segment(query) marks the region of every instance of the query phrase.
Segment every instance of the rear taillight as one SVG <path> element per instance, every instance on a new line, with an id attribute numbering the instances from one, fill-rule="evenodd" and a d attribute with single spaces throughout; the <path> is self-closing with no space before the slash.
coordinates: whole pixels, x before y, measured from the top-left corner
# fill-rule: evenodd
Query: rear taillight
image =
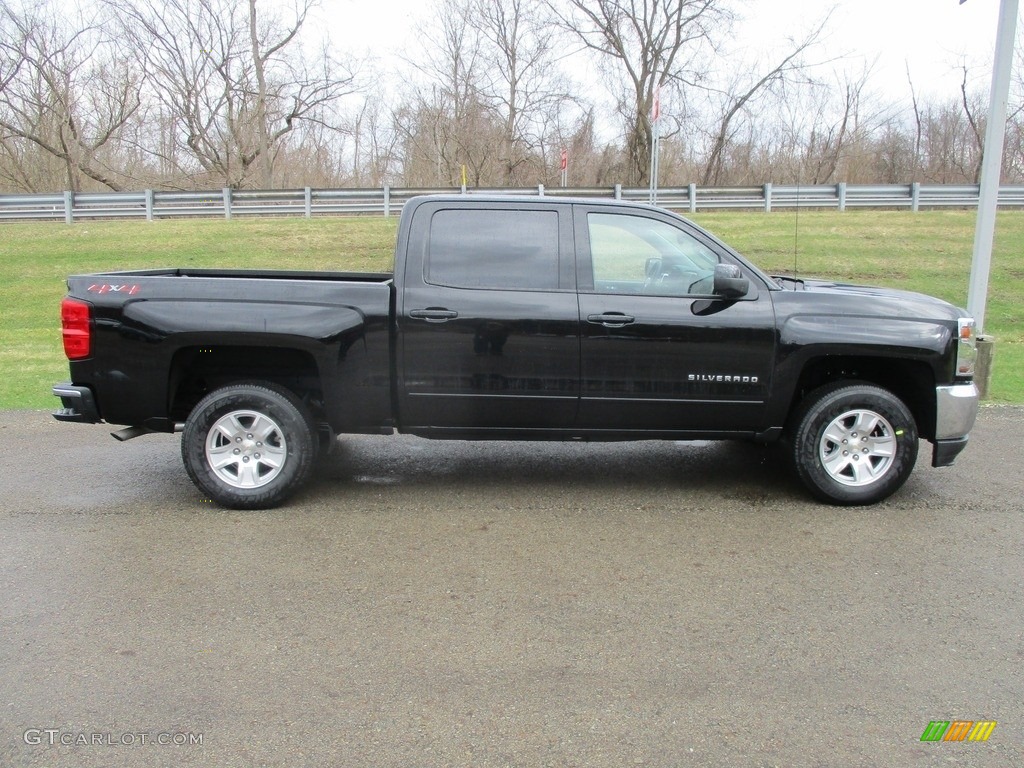
<path id="1" fill-rule="evenodd" d="M 958 319 L 958 335 L 956 368 L 956 375 L 960 377 L 970 377 L 974 375 L 977 355 L 975 332 L 975 322 L 973 318 L 966 317 Z"/>
<path id="2" fill-rule="evenodd" d="M 91 350 L 91 307 L 88 303 L 70 298 L 63 298 L 61 305 L 61 317 L 63 344 L 65 353 L 69 360 L 75 360 L 89 357 Z"/>

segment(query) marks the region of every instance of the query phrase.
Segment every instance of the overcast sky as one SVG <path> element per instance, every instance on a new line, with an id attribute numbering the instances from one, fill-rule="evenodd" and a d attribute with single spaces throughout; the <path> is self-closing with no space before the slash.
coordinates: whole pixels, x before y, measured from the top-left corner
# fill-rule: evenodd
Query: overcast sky
<path id="1" fill-rule="evenodd" d="M 761 19 L 760 23 L 748 25 L 748 30 L 767 29 L 777 36 L 784 36 L 788 27 L 800 25 L 800 20 L 819 17 L 823 7 L 835 6 L 829 29 L 830 49 L 847 54 L 853 59 L 876 63 L 878 87 L 894 93 L 907 93 L 907 67 L 918 91 L 939 96 L 958 93 L 962 75 L 957 66 L 966 55 L 969 64 L 976 67 L 976 75 L 985 85 L 991 69 L 998 14 L 999 0 L 969 0 L 962 5 L 956 0 L 841 0 L 829 3 L 822 0 L 762 0 L 748 5 Z"/>
<path id="2" fill-rule="evenodd" d="M 863 63 L 874 63 L 876 75 L 871 79 L 876 90 L 900 98 L 909 94 L 906 71 L 908 66 L 919 95 L 944 99 L 958 96 L 961 73 L 957 64 L 966 56 L 978 84 L 987 95 L 998 14 L 999 0 L 968 0 L 962 5 L 956 0 L 748 0 L 742 7 L 746 22 L 737 29 L 736 45 L 755 52 L 785 45 L 787 36 L 797 37 L 833 7 L 827 50 L 829 55 L 845 54 L 845 65 L 858 70 Z M 417 47 L 428 44 L 418 32 L 434 8 L 433 0 L 323 0 L 324 31 L 340 50 L 372 50 L 385 66 L 403 52 L 414 58 Z"/>

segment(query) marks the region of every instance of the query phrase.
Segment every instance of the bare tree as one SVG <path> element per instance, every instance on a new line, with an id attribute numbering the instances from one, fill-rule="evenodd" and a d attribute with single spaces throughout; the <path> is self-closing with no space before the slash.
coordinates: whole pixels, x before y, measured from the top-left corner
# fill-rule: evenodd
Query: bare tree
<path id="1" fill-rule="evenodd" d="M 705 78 L 711 53 L 718 37 L 726 33 L 732 17 L 723 0 L 569 0 L 570 14 L 561 13 L 558 5 L 552 4 L 562 23 L 587 47 L 609 60 L 621 77 L 619 111 L 626 125 L 626 147 L 629 163 L 627 183 L 642 184 L 648 181 L 652 141 L 651 112 L 657 88 L 667 85 L 676 89 L 681 101 L 685 99 L 685 93 Z"/>
<path id="2" fill-rule="evenodd" d="M 560 120 L 561 113 L 570 112 L 582 119 L 555 60 L 555 48 L 559 35 L 548 7 L 535 0 L 472 0 L 467 19 L 479 30 L 481 47 L 486 61 L 494 63 L 482 72 L 481 98 L 493 109 L 504 126 L 502 168 L 502 183 L 512 185 L 526 182 L 524 170 L 543 158 L 546 149 L 543 144 L 547 127 Z"/>
<path id="3" fill-rule="evenodd" d="M 878 112 L 879 99 L 868 90 L 871 69 L 867 66 L 858 73 L 847 70 L 836 71 L 830 79 L 817 82 L 788 95 L 784 104 L 780 104 L 779 111 L 785 115 L 785 124 L 776 131 L 780 140 L 775 157 L 776 163 L 769 173 L 763 174 L 757 181 L 771 179 L 777 182 L 820 184 L 850 179 L 859 162 L 855 155 L 863 150 L 863 143 L 875 126 L 888 118 L 888 109 Z M 761 131 L 772 130 L 761 119 L 758 123 Z"/>
<path id="4" fill-rule="evenodd" d="M 336 60 L 324 49 L 310 62 L 298 42 L 314 0 L 295 0 L 288 17 L 275 12 L 261 13 L 255 0 L 164 0 L 159 5 L 142 0 L 104 0 L 117 13 L 125 36 L 130 41 L 140 65 L 148 73 L 157 102 L 170 118 L 169 126 L 174 132 L 169 143 L 176 150 L 173 162 L 188 177 L 204 176 L 235 187 L 250 184 L 257 179 L 264 187 L 272 185 L 274 157 L 291 134 L 305 125 L 329 122 L 329 111 L 341 97 L 355 89 L 355 69 Z"/>
<path id="5" fill-rule="evenodd" d="M 802 57 L 818 42 L 829 18 L 827 14 L 818 25 L 800 41 L 792 41 L 788 50 L 769 68 L 759 70 L 755 67 L 752 74 L 743 68 L 739 70 L 727 89 L 708 89 L 709 93 L 718 96 L 720 103 L 717 125 L 700 180 L 703 185 L 716 184 L 720 182 L 726 145 L 737 123 L 761 95 L 774 89 L 782 94 L 794 80 L 804 76 L 809 64 Z"/>
<path id="6" fill-rule="evenodd" d="M 916 179 L 920 167 L 923 130 L 923 122 L 919 102 L 910 72 L 909 64 L 906 64 L 906 71 L 909 88 L 914 119 L 914 128 L 915 134 L 914 139 L 913 162 L 911 178 Z"/>
<path id="7" fill-rule="evenodd" d="M 962 66 L 962 78 L 960 87 L 961 95 L 961 103 L 977 148 L 977 158 L 972 181 L 976 184 L 980 179 L 984 148 L 983 127 L 979 124 L 979 120 L 975 115 L 976 108 L 972 106 L 970 96 L 968 92 L 968 80 L 969 70 L 965 62 Z"/>
<path id="8" fill-rule="evenodd" d="M 908 75 L 910 94 L 897 103 L 870 92 L 868 70 L 823 80 L 809 64 L 825 21 L 800 41 L 753 64 L 728 50 L 734 0 L 435 0 L 436 23 L 423 30 L 421 53 L 400 75 L 408 84 L 399 98 L 380 86 L 358 93 L 354 67 L 309 40 L 314 0 L 100 0 L 67 6 L 52 0 L 0 0 L 0 188 L 25 191 L 215 186 L 455 185 L 465 165 L 470 184 L 557 184 L 560 149 L 569 150 L 569 182 L 576 185 L 648 182 L 652 105 L 658 88 L 671 108 L 662 114 L 661 172 L 664 183 L 722 184 L 805 181 L 969 183 L 976 180 L 981 160 L 984 97 L 971 86 L 965 64 L 959 94 L 940 100 L 922 98 Z M 599 138 L 608 128 L 593 93 L 566 85 L 559 54 L 572 46 L 590 52 L 616 103 L 624 131 L 612 142 Z M 1024 181 L 1024 49 L 1019 50 L 1004 162 L 1007 181 Z"/>
<path id="9" fill-rule="evenodd" d="M 908 134 L 905 124 L 894 116 L 876 131 L 872 144 L 872 158 L 871 179 L 876 182 L 887 183 L 899 183 L 905 180 L 912 167 L 912 155 L 913 139 Z"/>
<path id="10" fill-rule="evenodd" d="M 140 107 L 140 81 L 123 66 L 123 58 L 118 56 L 117 42 L 103 35 L 100 24 L 42 4 L 18 11 L 9 3 L 0 3 L 0 23 L 4 27 L 0 44 L 0 76 L 3 86 L 0 90 L 0 144 L 13 164 L 7 178 L 24 188 L 53 185 L 53 181 L 39 178 L 40 167 L 30 168 L 32 152 L 23 143 L 61 164 L 65 189 L 79 190 L 88 180 L 114 190 L 122 189 L 117 170 L 111 168 L 101 159 L 104 149 L 117 142 L 121 132 Z"/>
<path id="11" fill-rule="evenodd" d="M 248 0 L 249 39 L 253 68 L 257 83 L 255 118 L 259 140 L 258 155 L 261 164 L 262 178 L 261 185 L 268 189 L 272 184 L 272 159 L 270 153 L 270 144 L 267 103 L 268 97 L 268 88 L 266 76 L 266 68 L 269 57 L 275 53 L 274 49 L 264 51 L 259 31 L 259 18 L 257 10 L 257 0 Z M 301 18 L 288 34 L 277 43 L 276 50 L 279 50 L 290 42 L 298 32 L 304 19 L 306 9 L 303 8 Z"/>
<path id="12" fill-rule="evenodd" d="M 385 95 L 375 89 L 366 94 L 353 120 L 352 133 L 353 145 L 353 181 L 358 186 L 381 186 L 387 183 L 393 183 L 398 174 L 400 163 L 399 152 L 400 136 L 391 112 L 387 109 Z"/>
<path id="13" fill-rule="evenodd" d="M 483 97 L 486 65 L 479 28 L 471 20 L 472 5 L 466 0 L 442 0 L 437 9 L 437 14 L 427 34 L 435 43 L 420 60 L 411 62 L 425 82 L 417 88 L 396 111 L 395 127 L 402 139 L 406 177 L 428 185 L 459 184 L 462 166 L 466 167 L 468 180 L 475 185 L 496 176 L 496 165 L 502 143 L 502 132 Z"/>

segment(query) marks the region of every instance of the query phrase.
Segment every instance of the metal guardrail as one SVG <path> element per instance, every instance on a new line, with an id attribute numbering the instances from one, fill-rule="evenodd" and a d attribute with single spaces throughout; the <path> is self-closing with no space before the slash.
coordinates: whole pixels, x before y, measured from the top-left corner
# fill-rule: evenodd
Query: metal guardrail
<path id="1" fill-rule="evenodd" d="M 607 198 L 644 202 L 650 201 L 649 189 L 621 187 L 547 188 L 540 186 L 523 188 L 443 188 L 315 189 L 269 190 L 161 191 L 147 190 L 135 192 L 20 194 L 0 195 L 0 220 L 65 220 L 137 218 L 149 220 L 187 217 L 302 216 L 369 214 L 388 216 L 398 213 L 410 197 L 431 193 L 503 194 L 508 195 Z M 927 185 L 921 184 L 851 185 L 840 183 L 831 185 L 765 185 L 744 187 L 700 187 L 694 185 L 658 189 L 656 202 L 661 207 L 693 213 L 702 210 L 745 209 L 769 212 L 779 209 L 806 208 L 828 208 L 843 211 L 849 208 L 895 208 L 916 211 L 922 208 L 977 207 L 979 185 Z M 998 205 L 1005 207 L 1024 207 L 1024 185 L 1000 186 Z"/>

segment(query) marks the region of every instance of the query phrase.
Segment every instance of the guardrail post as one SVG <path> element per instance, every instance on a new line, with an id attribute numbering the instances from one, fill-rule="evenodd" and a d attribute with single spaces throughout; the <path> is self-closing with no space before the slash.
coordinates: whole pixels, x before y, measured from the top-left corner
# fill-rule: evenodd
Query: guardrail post
<path id="1" fill-rule="evenodd" d="M 145 198 L 146 220 L 149 221 L 153 221 L 154 213 L 154 193 L 152 189 L 145 189 Z"/>
<path id="2" fill-rule="evenodd" d="M 621 200 L 622 185 L 618 183 L 614 185 L 614 200 Z"/>
<path id="3" fill-rule="evenodd" d="M 920 193 L 920 182 L 913 182 L 911 185 L 911 210 L 915 213 L 919 211 Z"/>
<path id="4" fill-rule="evenodd" d="M 994 355 L 995 339 L 991 336 L 983 335 L 977 337 L 976 342 L 977 348 L 976 367 L 974 380 L 979 392 L 980 399 L 984 400 L 988 399 L 991 382 Z"/>
<path id="5" fill-rule="evenodd" d="M 846 208 L 846 198 L 847 186 L 846 182 L 841 182 L 837 184 L 838 208 L 839 212 L 845 212 Z"/>
<path id="6" fill-rule="evenodd" d="M 231 187 L 224 187 L 222 190 L 222 196 L 225 219 L 229 221 L 232 217 L 231 204 Z"/>
<path id="7" fill-rule="evenodd" d="M 73 215 L 74 193 L 71 191 L 65 191 L 64 194 L 65 220 L 66 224 L 73 224 Z"/>
<path id="8" fill-rule="evenodd" d="M 311 187 L 307 186 L 304 189 L 304 214 L 307 219 L 311 218 L 312 212 L 312 200 Z"/>
<path id="9" fill-rule="evenodd" d="M 383 187 L 383 195 L 384 215 L 385 219 L 390 217 L 390 186 L 386 184 Z"/>
<path id="10" fill-rule="evenodd" d="M 696 213 L 697 208 L 696 193 L 696 184 L 691 182 L 688 186 L 689 213 Z"/>
<path id="11" fill-rule="evenodd" d="M 765 213 L 771 213 L 772 209 L 772 183 L 765 183 L 763 187 L 764 205 L 764 209 Z"/>

